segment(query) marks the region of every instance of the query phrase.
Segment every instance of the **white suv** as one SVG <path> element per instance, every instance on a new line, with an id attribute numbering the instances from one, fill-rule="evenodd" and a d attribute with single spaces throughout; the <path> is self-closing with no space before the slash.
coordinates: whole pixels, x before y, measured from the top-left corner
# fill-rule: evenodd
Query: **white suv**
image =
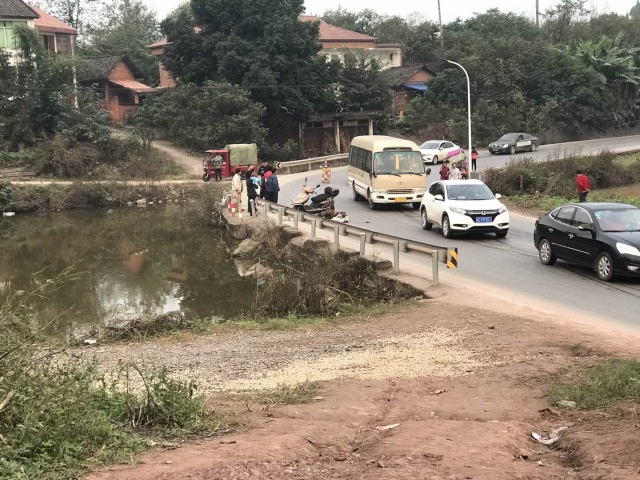
<path id="1" fill-rule="evenodd" d="M 509 227 L 509 214 L 507 209 L 499 200 L 500 194 L 494 195 L 488 187 L 480 180 L 445 180 L 435 182 L 431 185 L 421 203 L 420 209 L 422 228 L 429 231 L 435 223 L 440 225 L 444 236 L 449 239 L 456 233 L 479 232 L 492 232 L 499 238 L 506 237 Z"/>

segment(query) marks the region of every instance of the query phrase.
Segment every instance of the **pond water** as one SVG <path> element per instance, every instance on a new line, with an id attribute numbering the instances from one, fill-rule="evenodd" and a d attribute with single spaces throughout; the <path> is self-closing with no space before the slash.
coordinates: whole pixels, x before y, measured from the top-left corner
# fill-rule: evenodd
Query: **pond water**
<path id="1" fill-rule="evenodd" d="M 202 228 L 187 227 L 182 217 L 182 206 L 175 205 L 142 207 L 133 207 L 110 210 L 102 209 L 19 216 L 0 220 L 0 305 L 11 296 L 15 300 L 37 290 L 26 302 L 37 323 L 44 326 L 60 315 L 46 330 L 51 335 L 60 336 L 95 325 L 101 326 L 116 319 L 143 315 L 152 316 L 180 310 L 186 317 L 234 317 L 244 312 L 252 297 L 253 283 L 240 277 L 223 238 L 224 232 Z M 51 280 L 71 268 L 74 280 L 61 283 Z"/>

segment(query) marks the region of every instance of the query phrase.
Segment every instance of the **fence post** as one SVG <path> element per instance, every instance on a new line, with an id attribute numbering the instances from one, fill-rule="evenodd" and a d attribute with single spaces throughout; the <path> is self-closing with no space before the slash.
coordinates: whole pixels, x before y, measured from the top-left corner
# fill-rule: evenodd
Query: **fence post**
<path id="1" fill-rule="evenodd" d="M 340 235 L 340 231 L 341 227 L 339 226 L 333 226 L 334 232 L 333 252 L 337 252 L 339 249 Z"/>
<path id="2" fill-rule="evenodd" d="M 266 201 L 263 204 L 263 212 L 266 220 L 268 215 L 269 209 L 269 207 Z"/>
<path id="3" fill-rule="evenodd" d="M 367 238 L 366 233 L 361 233 L 360 236 L 360 257 L 364 257 L 365 255 L 365 249 Z"/>
<path id="4" fill-rule="evenodd" d="M 397 274 L 399 273 L 399 262 L 400 246 L 400 242 L 398 241 L 394 241 L 393 244 L 393 272 Z"/>
<path id="5" fill-rule="evenodd" d="M 250 199 L 249 202 L 251 209 L 252 214 L 253 216 L 257 216 L 258 213 L 256 207 L 256 203 L 255 199 Z"/>
<path id="6" fill-rule="evenodd" d="M 297 231 L 299 222 L 300 214 L 301 213 L 296 212 L 294 213 L 293 226 Z"/>
<path id="7" fill-rule="evenodd" d="M 439 252 L 435 252 L 431 254 L 432 264 L 432 286 L 436 286 L 439 285 L 439 264 L 438 266 L 439 260 Z"/>
<path id="8" fill-rule="evenodd" d="M 316 219 L 313 219 L 311 223 L 311 232 L 310 237 L 311 239 L 315 239 L 316 237 L 316 229 L 317 225 L 316 223 Z"/>
<path id="9" fill-rule="evenodd" d="M 283 219 L 284 207 L 280 207 L 277 212 L 278 226 L 281 227 L 283 226 Z"/>

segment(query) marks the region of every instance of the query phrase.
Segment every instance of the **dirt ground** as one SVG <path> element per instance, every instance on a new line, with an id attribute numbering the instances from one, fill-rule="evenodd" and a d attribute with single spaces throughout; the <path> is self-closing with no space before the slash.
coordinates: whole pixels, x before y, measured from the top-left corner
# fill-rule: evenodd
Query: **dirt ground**
<path id="1" fill-rule="evenodd" d="M 292 331 L 226 331 L 206 337 L 178 337 L 179 342 L 160 339 L 128 346 L 118 345 L 92 350 L 106 364 L 123 357 L 170 364 L 174 375 L 195 378 L 209 388 L 209 402 L 216 410 L 235 413 L 240 426 L 222 437 L 197 441 L 139 457 L 134 464 L 109 468 L 86 476 L 86 480 L 330 479 L 585 479 L 640 479 L 640 423 L 636 406 L 591 412 L 562 409 L 549 404 L 545 394 L 549 382 L 571 369 L 592 365 L 606 356 L 640 357 L 638 337 L 526 311 L 517 317 L 506 308 L 496 312 L 449 302 L 444 295 L 376 317 L 362 317 L 324 328 L 303 328 Z M 266 406 L 242 402 L 228 393 L 232 390 L 269 387 L 287 378 L 319 380 L 318 396 L 309 404 Z M 545 435 L 561 426 L 569 427 L 554 448 L 533 441 L 532 431 Z"/>

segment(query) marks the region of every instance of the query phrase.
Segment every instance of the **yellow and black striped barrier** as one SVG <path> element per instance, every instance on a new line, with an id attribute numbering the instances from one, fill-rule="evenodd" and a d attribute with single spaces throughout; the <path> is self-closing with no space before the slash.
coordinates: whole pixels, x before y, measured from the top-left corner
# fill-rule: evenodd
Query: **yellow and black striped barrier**
<path id="1" fill-rule="evenodd" d="M 447 268 L 452 269 L 456 269 L 458 265 L 458 248 L 448 249 Z"/>

